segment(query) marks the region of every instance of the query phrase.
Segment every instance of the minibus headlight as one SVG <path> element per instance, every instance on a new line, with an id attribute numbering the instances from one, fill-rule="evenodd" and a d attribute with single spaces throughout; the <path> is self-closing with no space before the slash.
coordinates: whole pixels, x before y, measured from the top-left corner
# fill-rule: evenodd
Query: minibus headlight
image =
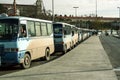
<path id="1" fill-rule="evenodd" d="M 11 48 L 11 52 L 18 52 L 18 48 Z"/>
<path id="2" fill-rule="evenodd" d="M 61 42 L 61 44 L 64 44 L 64 42 Z"/>

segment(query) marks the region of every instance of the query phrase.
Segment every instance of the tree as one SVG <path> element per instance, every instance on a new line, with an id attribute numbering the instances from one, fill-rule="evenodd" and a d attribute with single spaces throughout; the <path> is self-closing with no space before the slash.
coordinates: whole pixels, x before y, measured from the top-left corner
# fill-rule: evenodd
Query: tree
<path id="1" fill-rule="evenodd" d="M 96 21 L 92 21 L 90 28 L 93 29 L 94 29 L 98 30 L 103 28 L 103 22 L 102 22 L 99 20 L 94 20 Z"/>

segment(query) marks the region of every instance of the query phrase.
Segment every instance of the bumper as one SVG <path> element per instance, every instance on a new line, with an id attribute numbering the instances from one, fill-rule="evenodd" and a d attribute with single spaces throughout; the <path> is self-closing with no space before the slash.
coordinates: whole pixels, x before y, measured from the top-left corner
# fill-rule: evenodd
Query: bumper
<path id="1" fill-rule="evenodd" d="M 11 53 L 5 53 L 1 55 L 0 54 L 1 60 L 1 66 L 6 66 L 19 64 L 23 62 L 24 54 L 19 52 L 13 52 Z"/>
<path id="2" fill-rule="evenodd" d="M 55 52 L 60 52 L 64 51 L 64 45 L 60 44 L 55 44 Z"/>

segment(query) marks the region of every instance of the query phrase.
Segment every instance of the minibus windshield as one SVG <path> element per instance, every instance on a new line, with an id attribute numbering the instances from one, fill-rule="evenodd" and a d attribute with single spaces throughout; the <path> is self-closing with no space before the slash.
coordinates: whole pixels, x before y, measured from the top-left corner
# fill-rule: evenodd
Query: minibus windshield
<path id="1" fill-rule="evenodd" d="M 53 24 L 54 35 L 55 34 L 62 34 L 62 25 L 60 24 Z"/>
<path id="2" fill-rule="evenodd" d="M 18 19 L 0 19 L 0 40 L 11 40 L 17 38 L 18 30 Z"/>

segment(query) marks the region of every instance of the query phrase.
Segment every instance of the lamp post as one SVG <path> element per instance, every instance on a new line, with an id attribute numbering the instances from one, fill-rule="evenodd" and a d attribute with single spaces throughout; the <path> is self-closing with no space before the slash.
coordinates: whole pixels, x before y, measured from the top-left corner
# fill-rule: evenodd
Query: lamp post
<path id="1" fill-rule="evenodd" d="M 72 7 L 75 8 L 75 15 L 77 18 L 77 8 L 80 8 L 78 7 Z"/>
<path id="2" fill-rule="evenodd" d="M 119 9 L 119 19 L 120 17 L 120 7 L 116 7 Z"/>
<path id="3" fill-rule="evenodd" d="M 52 20 L 54 23 L 54 0 L 52 0 Z"/>
<path id="4" fill-rule="evenodd" d="M 80 8 L 78 7 L 73 7 L 75 10 L 75 17 L 77 17 L 77 8 Z M 77 18 L 75 24 L 77 27 Z"/>
<path id="5" fill-rule="evenodd" d="M 116 7 L 119 9 L 119 28 L 118 28 L 120 31 L 120 7 Z"/>
<path id="6" fill-rule="evenodd" d="M 95 8 L 96 17 L 97 19 L 97 0 L 96 0 L 95 5 L 96 3 L 96 10 Z"/>
<path id="7" fill-rule="evenodd" d="M 13 15 L 16 16 L 16 0 L 14 0 L 13 5 L 13 11 L 14 11 Z"/>

